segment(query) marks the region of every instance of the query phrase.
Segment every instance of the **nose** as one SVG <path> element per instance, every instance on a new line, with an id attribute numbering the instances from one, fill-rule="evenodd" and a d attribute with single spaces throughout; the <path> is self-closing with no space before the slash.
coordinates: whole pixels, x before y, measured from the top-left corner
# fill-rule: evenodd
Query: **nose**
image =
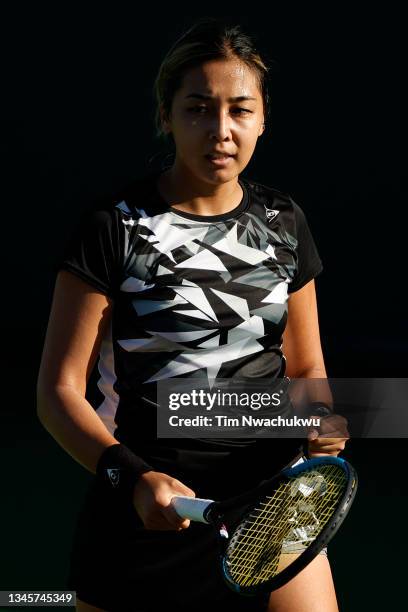
<path id="1" fill-rule="evenodd" d="M 213 113 L 211 119 L 209 130 L 210 138 L 220 141 L 223 141 L 231 139 L 231 129 L 230 118 L 228 114 L 224 110 L 220 109 L 219 111 Z"/>

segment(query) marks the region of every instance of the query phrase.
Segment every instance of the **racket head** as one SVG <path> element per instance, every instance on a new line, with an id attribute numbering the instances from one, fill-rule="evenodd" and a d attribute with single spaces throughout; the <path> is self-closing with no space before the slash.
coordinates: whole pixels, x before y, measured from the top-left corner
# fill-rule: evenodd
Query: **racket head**
<path id="1" fill-rule="evenodd" d="M 228 540 L 223 539 L 221 553 L 221 568 L 226 583 L 234 591 L 244 595 L 253 595 L 274 590 L 284 585 L 312 561 L 334 536 L 347 515 L 355 496 L 358 483 L 357 474 L 349 462 L 337 457 L 326 456 L 308 460 L 294 467 L 285 469 L 277 475 L 246 494 L 216 505 L 212 510 L 217 513 L 211 517 L 213 522 L 226 521 L 230 535 Z M 293 538 L 304 539 L 304 549 L 285 569 L 278 569 L 282 553 Z M 237 518 L 238 507 L 242 514 Z"/>

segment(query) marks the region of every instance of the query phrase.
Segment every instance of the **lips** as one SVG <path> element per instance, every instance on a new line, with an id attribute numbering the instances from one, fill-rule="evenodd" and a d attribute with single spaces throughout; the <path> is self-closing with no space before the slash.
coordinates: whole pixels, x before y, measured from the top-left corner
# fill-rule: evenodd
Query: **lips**
<path id="1" fill-rule="evenodd" d="M 215 151 L 204 156 L 207 157 L 205 158 L 216 160 L 220 159 L 220 160 L 229 158 L 230 157 L 234 157 L 234 155 L 225 152 L 221 152 Z"/>
<path id="2" fill-rule="evenodd" d="M 234 156 L 212 156 L 209 155 L 205 156 L 206 160 L 214 167 L 224 167 L 231 163 L 232 163 L 233 157 Z"/>
<path id="3" fill-rule="evenodd" d="M 234 158 L 231 156 L 218 157 L 218 158 L 213 157 L 205 156 L 205 158 L 209 165 L 213 168 L 225 168 L 232 164 Z"/>

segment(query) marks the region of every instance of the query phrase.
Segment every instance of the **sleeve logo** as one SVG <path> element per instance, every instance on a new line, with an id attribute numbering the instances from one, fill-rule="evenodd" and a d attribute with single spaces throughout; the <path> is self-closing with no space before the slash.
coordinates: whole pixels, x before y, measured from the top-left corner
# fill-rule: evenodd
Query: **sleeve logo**
<path id="1" fill-rule="evenodd" d="M 114 469 L 108 469 L 106 470 L 110 481 L 113 487 L 117 487 L 119 484 L 120 470 L 116 468 Z"/>
<path id="2" fill-rule="evenodd" d="M 269 222 L 276 218 L 279 213 L 279 211 L 277 210 L 268 208 L 264 205 L 265 208 L 267 221 Z"/>

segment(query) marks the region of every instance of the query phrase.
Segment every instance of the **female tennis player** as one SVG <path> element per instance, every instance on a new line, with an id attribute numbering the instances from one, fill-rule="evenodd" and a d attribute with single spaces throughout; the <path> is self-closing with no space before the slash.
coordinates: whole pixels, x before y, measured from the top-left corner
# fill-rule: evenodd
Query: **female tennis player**
<path id="1" fill-rule="evenodd" d="M 246 598 L 230 590 L 216 569 L 217 545 L 213 529 L 179 517 L 169 502 L 175 494 L 223 500 L 244 491 L 287 466 L 303 460 L 305 444 L 309 457 L 340 454 L 348 435 L 342 421 L 332 416 L 331 434 L 314 432 L 306 439 L 157 439 L 156 428 L 157 382 L 183 377 L 206 383 L 238 376 L 252 379 L 323 378 L 327 377 L 320 343 L 314 279 L 323 268 L 304 213 L 290 195 L 241 176 L 265 131 L 268 115 L 267 67 L 243 29 L 212 19 L 202 19 L 181 36 L 163 59 L 155 84 L 158 129 L 172 144 L 175 153 L 171 164 L 136 180 L 108 203 L 100 204 L 84 215 L 60 262 L 38 380 L 38 414 L 42 423 L 62 447 L 94 476 L 78 520 L 71 556 L 69 587 L 77 592 L 77 611 L 225 610 L 268 610 L 276 612 L 335 612 L 338 608 L 326 550 L 287 584 L 269 594 Z M 91 403 L 86 397 L 87 382 L 98 357 L 98 398 Z M 302 552 L 300 547 L 284 553 L 290 556 Z"/>

